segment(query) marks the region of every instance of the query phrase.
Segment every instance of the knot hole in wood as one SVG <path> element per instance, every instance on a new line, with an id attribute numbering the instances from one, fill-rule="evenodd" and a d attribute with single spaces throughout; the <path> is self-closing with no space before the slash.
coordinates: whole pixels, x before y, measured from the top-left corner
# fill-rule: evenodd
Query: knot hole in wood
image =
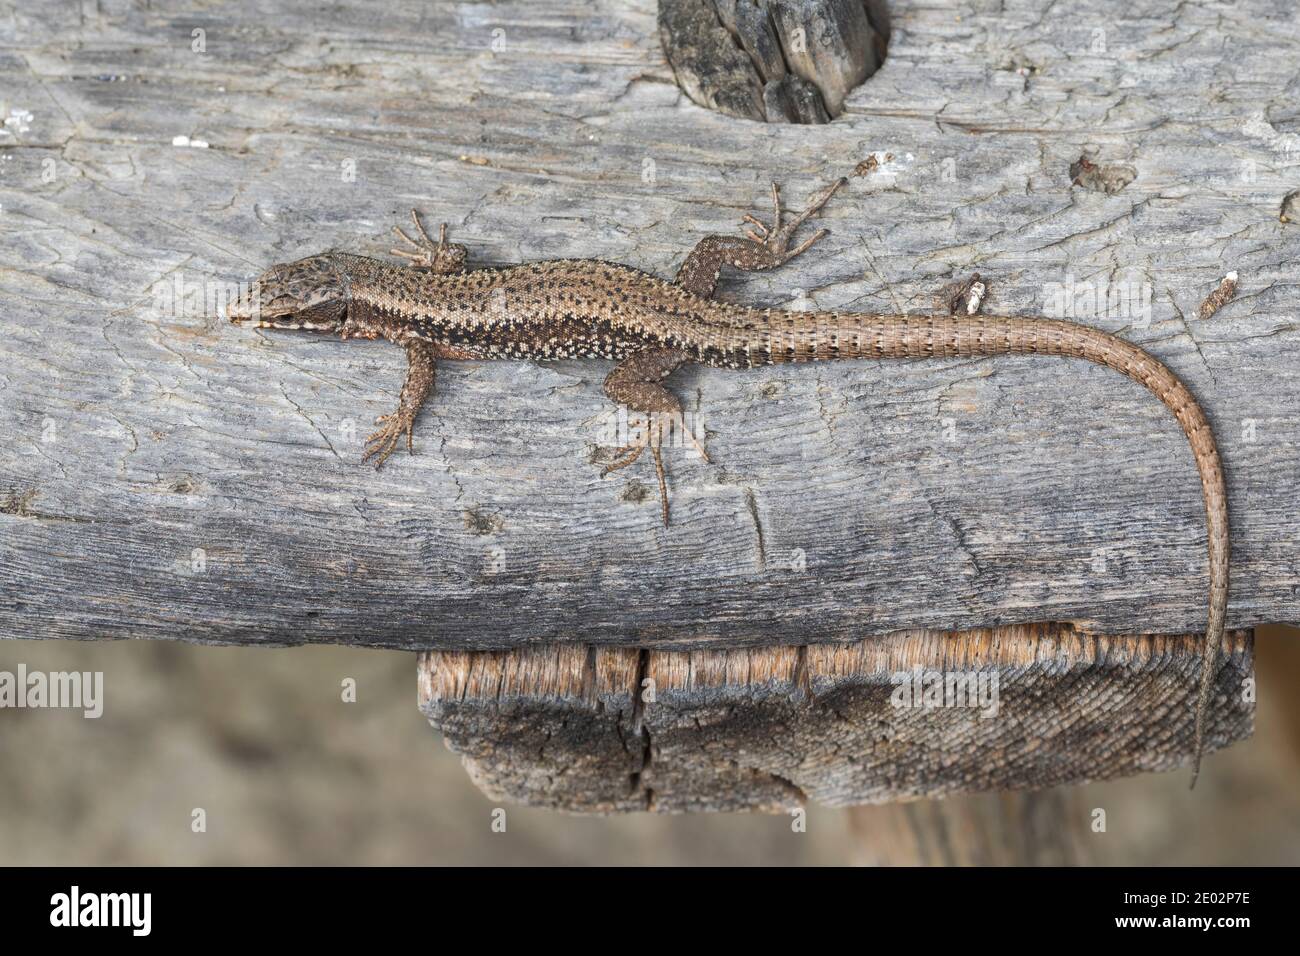
<path id="1" fill-rule="evenodd" d="M 813 124 L 827 123 L 841 113 L 848 93 L 877 71 L 884 60 L 889 34 L 889 16 L 885 0 L 660 0 L 658 17 L 661 41 L 679 86 L 696 104 L 731 116 L 763 122 Z"/>

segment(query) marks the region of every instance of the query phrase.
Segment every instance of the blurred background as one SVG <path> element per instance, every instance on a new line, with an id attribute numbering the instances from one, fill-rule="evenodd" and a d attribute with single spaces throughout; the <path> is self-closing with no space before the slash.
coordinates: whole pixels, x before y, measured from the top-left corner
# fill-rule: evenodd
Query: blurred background
<path id="1" fill-rule="evenodd" d="M 103 671 L 104 714 L 88 720 L 77 710 L 0 708 L 0 864 L 740 864 L 853 864 L 898 859 L 899 844 L 955 818 L 971 826 L 1025 806 L 1023 796 L 992 794 L 882 808 L 808 808 L 806 832 L 793 832 L 790 817 L 752 814 L 681 816 L 574 817 L 507 804 L 505 833 L 492 830 L 494 803 L 479 793 L 417 709 L 414 653 L 330 647 L 271 649 L 207 647 L 167 642 L 0 641 L 0 671 Z M 1208 758 L 1197 790 L 1188 792 L 1189 772 L 1150 775 L 1047 794 L 1029 806 L 1050 810 L 1035 827 L 1068 826 L 1079 834 L 1074 858 L 1101 864 L 1293 864 L 1300 860 L 1300 702 L 1293 690 L 1300 676 L 1300 629 L 1267 626 L 1257 631 L 1258 713 L 1254 738 Z M 980 862 L 1007 862 L 997 844 L 1027 837 L 991 832 L 992 849 Z M 342 701 L 341 682 L 356 679 L 356 703 Z M 205 811 L 207 832 L 191 831 L 195 808 Z M 955 862 L 933 847 L 916 855 L 939 862 Z M 1099 808 L 1105 811 L 1105 833 L 1089 827 Z"/>

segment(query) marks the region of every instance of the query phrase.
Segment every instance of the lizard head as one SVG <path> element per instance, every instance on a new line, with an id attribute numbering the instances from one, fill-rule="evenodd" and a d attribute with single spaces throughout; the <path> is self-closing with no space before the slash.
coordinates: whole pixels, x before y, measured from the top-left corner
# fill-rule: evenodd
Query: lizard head
<path id="1" fill-rule="evenodd" d="M 340 332 L 347 316 L 348 288 L 331 255 L 323 254 L 271 267 L 256 280 L 250 293 L 228 307 L 227 314 L 233 323 L 249 322 L 258 328 L 299 329 L 329 332 Z"/>

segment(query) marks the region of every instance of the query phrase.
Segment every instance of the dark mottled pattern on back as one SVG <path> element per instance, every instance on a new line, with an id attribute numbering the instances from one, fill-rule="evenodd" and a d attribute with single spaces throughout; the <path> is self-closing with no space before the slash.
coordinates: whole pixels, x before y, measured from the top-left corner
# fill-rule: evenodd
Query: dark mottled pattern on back
<path id="1" fill-rule="evenodd" d="M 353 321 L 372 326 L 390 339 L 410 335 L 485 359 L 554 359 L 594 357 L 618 360 L 647 347 L 668 347 L 686 352 L 696 361 L 715 366 L 744 367 L 768 362 L 762 343 L 766 342 L 767 311 L 703 299 L 672 283 L 624 265 L 592 260 L 552 260 L 499 269 L 486 269 L 443 275 L 356 256 L 337 255 L 337 268 L 349 281 Z"/>

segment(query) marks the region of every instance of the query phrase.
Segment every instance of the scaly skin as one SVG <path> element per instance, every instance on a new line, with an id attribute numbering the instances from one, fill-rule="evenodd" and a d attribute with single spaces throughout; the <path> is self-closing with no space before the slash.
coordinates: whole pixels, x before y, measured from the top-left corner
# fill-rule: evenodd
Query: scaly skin
<path id="1" fill-rule="evenodd" d="M 1224 476 L 1210 424 L 1192 394 L 1166 366 L 1138 347 L 1103 331 L 1060 320 L 973 315 L 925 316 L 760 309 L 716 302 L 712 297 L 723 265 L 755 272 L 780 266 L 826 234 L 825 229 L 792 250 L 793 232 L 844 183 L 842 179 L 821 192 L 803 214 L 783 225 L 779 197 L 774 184 L 775 221 L 770 228 L 747 216 L 756 229 L 743 238 L 708 236 L 695 247 L 672 283 L 622 265 L 596 260 L 551 260 L 498 269 L 464 271 L 465 249 L 445 241 L 445 228 L 435 244 L 415 219 L 419 240 L 397 231 L 412 250 L 395 250 L 416 268 L 348 254 L 330 253 L 271 268 L 259 281 L 259 299 L 231 309 L 232 321 L 257 320 L 258 326 L 335 332 L 346 337 L 385 338 L 406 348 L 410 366 L 398 408 L 369 440 L 363 460 L 373 458 L 380 467 L 404 435 L 410 450 L 415 419 L 433 384 L 437 359 L 526 360 L 601 358 L 619 362 L 604 382 L 607 396 L 649 419 L 642 439 L 620 450 L 606 472 L 631 465 L 648 446 L 655 458 L 665 525 L 669 515 L 661 447 L 665 425 L 681 421 L 681 404 L 661 383 L 674 369 L 687 362 L 732 369 L 823 360 L 950 357 L 1031 354 L 1080 358 L 1114 369 L 1144 385 L 1172 411 L 1189 440 L 1202 484 L 1207 520 L 1209 563 L 1209 610 L 1196 714 L 1194 786 L 1199 771 L 1205 728 L 1224 630 L 1229 586 L 1229 526 Z"/>

